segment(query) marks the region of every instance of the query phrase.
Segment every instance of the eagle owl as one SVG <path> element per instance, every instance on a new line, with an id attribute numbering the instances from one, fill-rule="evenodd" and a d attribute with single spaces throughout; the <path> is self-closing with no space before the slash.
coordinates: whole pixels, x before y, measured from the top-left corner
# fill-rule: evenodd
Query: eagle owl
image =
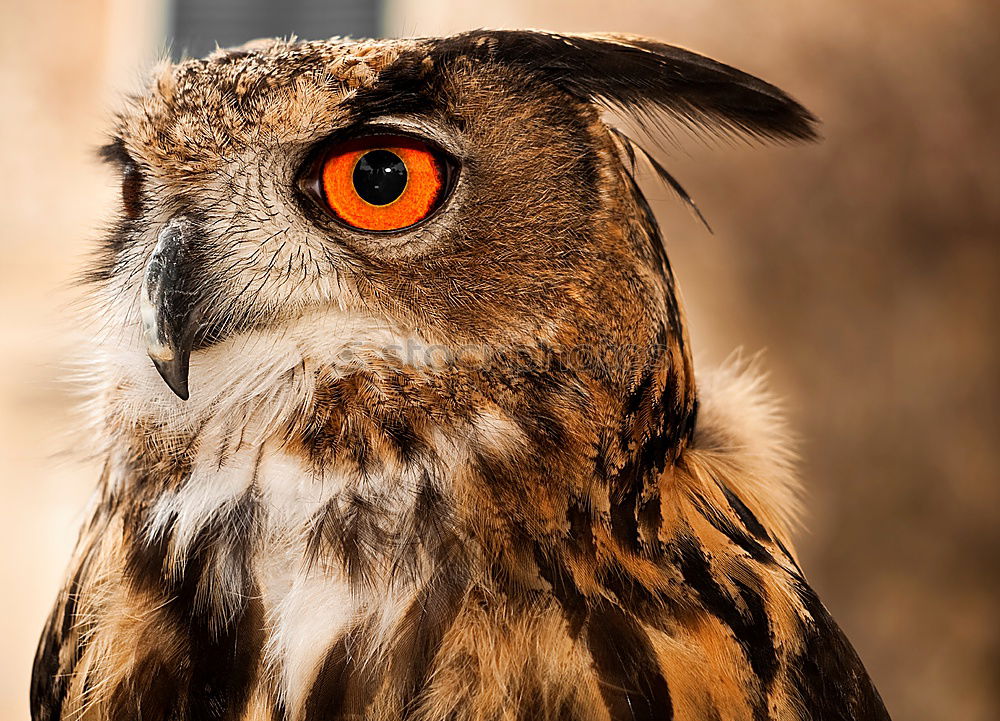
<path id="1" fill-rule="evenodd" d="M 40 641 L 30 694 L 34 721 L 333 721 L 337 719 L 436 721 L 805 721 L 889 718 L 858 657 L 807 583 L 788 540 L 795 488 L 780 424 L 754 376 L 736 366 L 695 374 L 679 297 L 655 219 L 636 182 L 635 163 L 648 155 L 601 115 L 608 108 L 651 125 L 672 120 L 701 132 L 784 141 L 814 137 L 814 118 L 780 89 L 719 62 L 639 36 L 474 31 L 440 39 L 261 41 L 155 69 L 147 89 L 126 102 L 104 154 L 122 173 L 122 209 L 90 272 L 100 332 L 93 398 L 104 471 L 63 588 Z"/>

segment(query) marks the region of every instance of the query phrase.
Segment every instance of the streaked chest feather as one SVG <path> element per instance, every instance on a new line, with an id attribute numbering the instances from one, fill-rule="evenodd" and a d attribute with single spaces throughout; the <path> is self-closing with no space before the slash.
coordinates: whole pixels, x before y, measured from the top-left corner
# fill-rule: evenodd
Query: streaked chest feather
<path id="1" fill-rule="evenodd" d="M 795 719 L 798 690 L 803 655 L 824 617 L 785 546 L 782 518 L 758 517 L 750 508 L 782 508 L 781 490 L 789 484 L 785 451 L 737 430 L 764 431 L 772 418 L 767 404 L 755 405 L 753 381 L 734 377 L 728 392 L 749 397 L 739 414 L 704 401 L 701 428 L 670 469 L 657 470 L 629 459 L 652 457 L 682 440 L 663 404 L 674 400 L 669 374 L 650 372 L 639 377 L 624 415 L 592 377 L 561 378 L 525 371 L 515 378 L 494 368 L 415 365 L 365 350 L 388 341 L 374 334 L 345 365 L 315 362 L 339 348 L 336 334 L 266 333 L 207 352 L 199 370 L 226 391 L 207 404 L 151 404 L 149 379 L 135 375 L 119 389 L 120 416 L 94 518 L 82 537 L 76 564 L 48 636 L 60 712 L 98 721 L 151 717 L 165 721 L 200 718 L 305 721 L 334 719 L 493 720 Z M 246 378 L 281 379 L 264 396 L 245 393 Z"/>
<path id="2" fill-rule="evenodd" d="M 812 657 L 826 653 L 851 654 L 780 540 L 750 508 L 757 473 L 781 474 L 782 454 L 735 455 L 725 449 L 749 441 L 726 411 L 707 402 L 701 438 L 654 487 L 659 509 L 655 524 L 638 513 L 652 501 L 636 502 L 633 525 L 623 524 L 611 486 L 565 478 L 556 457 L 536 467 L 520 451 L 534 443 L 530 422 L 512 417 L 498 405 L 476 413 L 444 412 L 436 419 L 392 412 L 312 413 L 304 426 L 291 416 L 280 432 L 242 438 L 207 425 L 182 465 L 158 457 L 146 441 L 142 457 L 122 449 L 108 466 L 104 496 L 88 529 L 50 636 L 57 645 L 62 713 L 99 721 L 146 717 L 151 704 L 163 709 L 162 719 L 201 718 L 199 709 L 216 709 L 205 718 L 289 721 L 329 719 L 572 719 L 580 721 L 679 719 L 797 719 L 799 705 L 829 702 L 804 689 L 823 678 Z M 310 397 L 322 405 L 325 395 L 349 410 L 358 393 L 390 398 L 391 388 L 319 373 Z M 523 493 L 517 515 L 504 507 L 506 495 L 488 487 L 500 474 Z M 748 406 L 751 429 L 761 427 L 768 409 Z M 560 507 L 544 489 L 553 486 L 576 500 Z M 730 434 L 721 443 L 716 422 Z M 844 704 L 854 697 L 835 687 Z M 633 541 L 621 530 L 638 529 Z"/>
<path id="3" fill-rule="evenodd" d="M 338 462 L 318 466 L 300 446 L 290 450 L 288 438 L 273 436 L 258 444 L 239 444 L 223 449 L 221 439 L 205 433 L 184 479 L 152 496 L 139 524 L 141 535 L 132 542 L 136 556 L 162 554 L 162 560 L 146 559 L 140 565 L 160 566 L 162 577 L 182 584 L 196 578 L 192 610 L 221 627 L 250 612 L 262 631 L 258 652 L 259 672 L 268 679 L 274 699 L 289 710 L 303 709 L 329 650 L 354 629 L 366 628 L 365 646 L 352 651 L 376 663 L 420 590 L 426 585 L 434 560 L 428 556 L 440 539 L 428 537 L 449 522 L 440 479 L 458 471 L 460 442 L 437 433 L 424 444 L 419 458 L 406 459 L 383 455 L 366 432 L 327 429 L 331 434 L 324 452 L 338 458 Z M 362 454 L 355 445 L 359 443 L 374 446 Z M 344 424 L 358 423 L 358 419 L 341 419 Z"/>

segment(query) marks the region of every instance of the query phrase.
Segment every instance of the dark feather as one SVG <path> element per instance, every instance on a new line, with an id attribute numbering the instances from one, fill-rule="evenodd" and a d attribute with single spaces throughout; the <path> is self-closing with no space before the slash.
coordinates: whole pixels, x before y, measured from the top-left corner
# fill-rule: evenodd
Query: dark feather
<path id="1" fill-rule="evenodd" d="M 640 37 L 607 35 L 562 35 L 533 31 L 496 31 L 476 30 L 435 42 L 432 55 L 460 54 L 507 64 L 550 81 L 581 100 L 596 102 L 631 115 L 642 123 L 656 118 L 647 112 L 661 111 L 697 131 L 717 132 L 759 139 L 784 141 L 816 139 L 816 117 L 779 88 L 730 66 L 684 49 Z"/>
<path id="2" fill-rule="evenodd" d="M 588 635 L 587 639 L 601 691 L 611 721 L 670 721 L 673 717 L 673 705 L 667 681 L 658 668 L 654 651 L 645 632 L 621 610 L 609 605 L 595 607 L 587 625 Z"/>
<path id="3" fill-rule="evenodd" d="M 795 665 L 801 706 L 809 710 L 812 721 L 891 721 L 878 692 L 874 686 L 856 652 L 813 590 L 803 582 L 799 588 L 799 594 L 813 622 L 804 629 L 805 646 Z"/>

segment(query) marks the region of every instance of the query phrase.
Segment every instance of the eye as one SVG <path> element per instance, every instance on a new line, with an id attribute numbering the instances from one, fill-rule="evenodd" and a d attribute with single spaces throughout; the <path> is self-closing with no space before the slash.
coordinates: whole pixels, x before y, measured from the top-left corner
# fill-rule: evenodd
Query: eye
<path id="1" fill-rule="evenodd" d="M 102 160 L 115 166 L 121 171 L 121 193 L 123 208 L 126 217 L 133 219 L 138 218 L 142 212 L 142 193 L 143 177 L 138 165 L 129 154 L 122 139 L 116 139 L 111 143 L 99 149 L 99 155 Z"/>
<path id="2" fill-rule="evenodd" d="M 362 230 L 386 232 L 403 229 L 417 224 L 429 216 L 442 202 L 448 188 L 449 164 L 442 152 L 411 136 L 375 135 L 345 141 L 327 149 L 306 181 L 324 208 L 345 224 Z"/>

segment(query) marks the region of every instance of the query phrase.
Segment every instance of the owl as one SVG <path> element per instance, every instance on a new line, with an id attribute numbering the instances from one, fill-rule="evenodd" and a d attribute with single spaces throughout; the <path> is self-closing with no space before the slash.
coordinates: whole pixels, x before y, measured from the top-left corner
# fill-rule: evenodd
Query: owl
<path id="1" fill-rule="evenodd" d="M 815 118 L 781 90 L 732 67 L 648 38 L 622 35 L 562 35 L 531 31 L 474 31 L 437 39 L 261 41 L 155 69 L 146 89 L 125 102 L 103 155 L 121 172 L 121 211 L 91 266 L 94 442 L 104 470 L 63 587 L 40 640 L 30 693 L 34 721 L 400 721 L 875 721 L 889 718 L 857 655 L 806 581 L 791 544 L 797 488 L 783 426 L 754 371 L 738 363 L 695 372 L 680 299 L 655 218 L 637 183 L 637 164 L 648 162 L 673 189 L 681 188 L 605 111 L 652 130 L 675 123 L 703 134 L 786 141 L 814 138 Z"/>

